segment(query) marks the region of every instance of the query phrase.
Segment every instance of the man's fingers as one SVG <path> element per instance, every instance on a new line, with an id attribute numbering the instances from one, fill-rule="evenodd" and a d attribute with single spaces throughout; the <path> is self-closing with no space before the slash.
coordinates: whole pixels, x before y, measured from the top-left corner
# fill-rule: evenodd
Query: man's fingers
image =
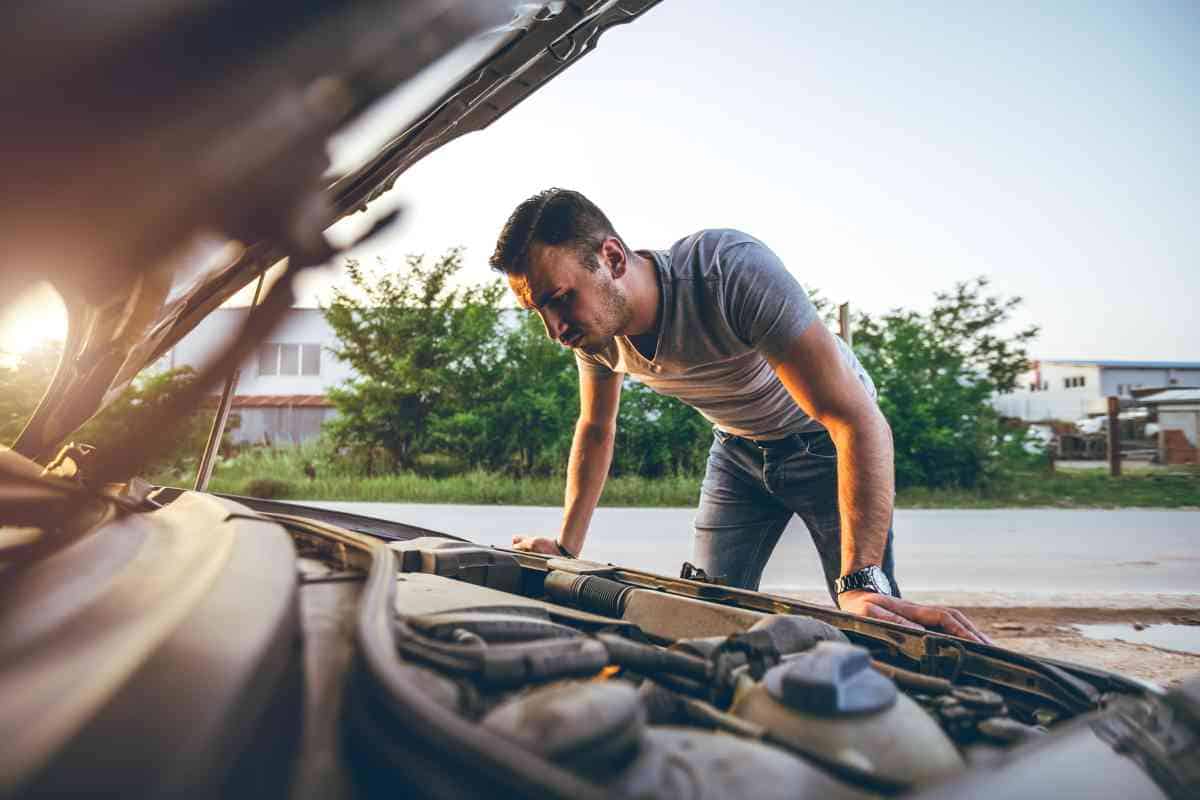
<path id="1" fill-rule="evenodd" d="M 896 614 L 919 623 L 927 628 L 937 628 L 947 633 L 981 643 L 990 643 L 973 625 L 966 617 L 956 610 L 933 606 L 927 606 L 881 594 L 876 602 Z"/>
<path id="2" fill-rule="evenodd" d="M 958 621 L 966 627 L 972 634 L 972 638 L 986 644 L 993 644 L 991 640 L 962 612 L 956 609 L 949 609 L 950 613 L 954 615 Z"/>
<path id="3" fill-rule="evenodd" d="M 923 626 L 884 608 L 880 604 L 871 603 L 866 605 L 865 610 L 865 616 L 892 622 L 913 629 L 920 630 L 924 630 Z"/>

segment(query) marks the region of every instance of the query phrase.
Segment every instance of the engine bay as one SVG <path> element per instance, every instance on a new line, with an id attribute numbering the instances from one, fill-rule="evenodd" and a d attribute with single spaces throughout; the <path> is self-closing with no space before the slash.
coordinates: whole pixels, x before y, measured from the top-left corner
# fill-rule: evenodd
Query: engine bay
<path id="1" fill-rule="evenodd" d="M 1200 783 L 1200 683 L 1166 693 L 1118 675 L 868 619 L 782 597 L 604 564 L 491 548 L 400 523 L 287 504 L 164 489 L 143 500 L 89 497 L 96 513 L 34 528 L 11 528 L 0 585 L 0 728 L 8 745 L 0 754 L 0 797 L 67 795 L 308 798 L 347 797 L 729 798 L 1001 797 L 1041 796 L 1050 784 L 1066 795 L 1135 798 L 1189 797 Z"/>

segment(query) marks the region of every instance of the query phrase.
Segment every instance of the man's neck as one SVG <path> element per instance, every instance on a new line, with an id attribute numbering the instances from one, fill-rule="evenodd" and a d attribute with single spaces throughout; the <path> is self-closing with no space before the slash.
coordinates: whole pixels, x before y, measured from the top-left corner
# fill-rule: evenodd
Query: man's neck
<path id="1" fill-rule="evenodd" d="M 628 298 L 632 312 L 627 329 L 621 332 L 627 336 L 642 336 L 657 333 L 660 323 L 659 317 L 662 291 L 659 280 L 657 267 L 652 259 L 636 253 L 631 253 L 627 275 L 630 280 Z"/>

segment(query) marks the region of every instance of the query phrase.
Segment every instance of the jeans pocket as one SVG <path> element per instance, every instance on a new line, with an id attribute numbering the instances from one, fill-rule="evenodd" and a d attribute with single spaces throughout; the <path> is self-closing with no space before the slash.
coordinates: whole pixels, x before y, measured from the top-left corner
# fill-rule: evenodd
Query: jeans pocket
<path id="1" fill-rule="evenodd" d="M 833 460 L 837 458 L 837 450 L 829 434 L 823 432 L 807 441 L 805 454 L 816 458 Z"/>

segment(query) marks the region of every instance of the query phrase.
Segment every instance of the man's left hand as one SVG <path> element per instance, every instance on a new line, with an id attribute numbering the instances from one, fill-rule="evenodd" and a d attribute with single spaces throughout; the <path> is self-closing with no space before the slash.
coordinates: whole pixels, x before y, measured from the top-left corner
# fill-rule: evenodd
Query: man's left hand
<path id="1" fill-rule="evenodd" d="M 963 613 L 955 609 L 920 604 L 899 598 L 867 591 L 847 591 L 838 596 L 840 610 L 857 615 L 891 622 L 915 629 L 936 629 L 949 634 L 984 644 L 994 644 Z"/>

